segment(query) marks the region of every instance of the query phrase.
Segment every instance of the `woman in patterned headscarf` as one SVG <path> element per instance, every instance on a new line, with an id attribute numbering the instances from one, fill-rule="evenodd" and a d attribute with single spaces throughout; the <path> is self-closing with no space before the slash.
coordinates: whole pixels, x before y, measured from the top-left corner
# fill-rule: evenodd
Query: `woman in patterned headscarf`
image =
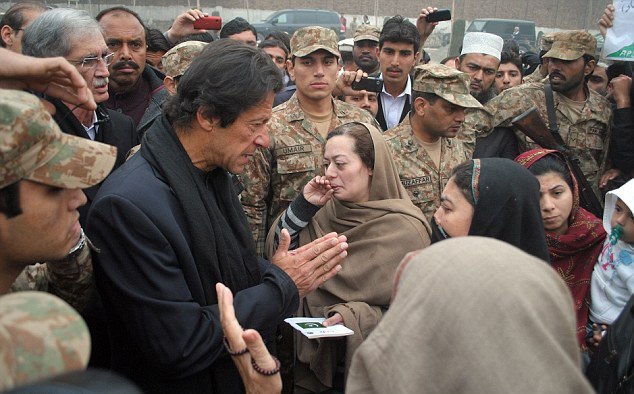
<path id="1" fill-rule="evenodd" d="M 546 234 L 551 264 L 564 280 L 572 293 L 577 317 L 577 335 L 580 347 L 585 350 L 586 327 L 589 311 L 590 284 L 594 265 L 601 251 L 603 241 L 606 236 L 601 220 L 579 206 L 579 192 L 577 182 L 562 154 L 554 150 L 534 149 L 517 157 L 516 161 L 535 175 L 540 183 L 541 193 L 540 202 L 543 224 Z"/>

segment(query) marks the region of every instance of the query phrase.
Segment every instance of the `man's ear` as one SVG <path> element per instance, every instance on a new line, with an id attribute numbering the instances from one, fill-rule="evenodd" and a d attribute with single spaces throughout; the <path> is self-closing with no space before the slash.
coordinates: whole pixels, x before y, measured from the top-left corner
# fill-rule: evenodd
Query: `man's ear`
<path id="1" fill-rule="evenodd" d="M 594 70 L 596 65 L 596 59 L 595 61 L 594 59 L 587 62 L 584 67 L 584 76 L 587 76 L 593 73 Z"/>
<path id="2" fill-rule="evenodd" d="M 8 25 L 3 25 L 0 31 L 0 36 L 1 38 L 5 43 L 7 47 L 11 47 L 13 46 L 14 34 L 14 30 Z"/>
<path id="3" fill-rule="evenodd" d="M 220 121 L 218 117 L 214 117 L 210 118 L 206 116 L 202 107 L 199 107 L 196 113 L 196 119 L 198 123 L 203 130 L 208 132 L 212 132 L 216 128 L 219 126 Z"/>
<path id="4" fill-rule="evenodd" d="M 165 76 L 164 81 L 164 85 L 168 91 L 170 95 L 175 95 L 177 90 L 177 87 L 176 82 L 173 77 L 169 76 Z"/>
<path id="5" fill-rule="evenodd" d="M 294 65 L 290 58 L 286 62 L 286 69 L 291 80 L 294 81 L 295 81 L 294 70 Z"/>
<path id="6" fill-rule="evenodd" d="M 416 114 L 417 115 L 422 117 L 425 113 L 425 111 L 429 105 L 428 101 L 421 97 L 417 97 L 414 101 L 413 106 L 413 108 Z"/>

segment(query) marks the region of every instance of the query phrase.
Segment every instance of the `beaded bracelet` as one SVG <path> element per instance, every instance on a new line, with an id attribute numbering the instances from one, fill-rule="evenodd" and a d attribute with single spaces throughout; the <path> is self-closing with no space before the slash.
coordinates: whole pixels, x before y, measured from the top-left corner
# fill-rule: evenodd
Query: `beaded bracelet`
<path id="1" fill-rule="evenodd" d="M 252 366 L 256 372 L 262 375 L 266 376 L 270 376 L 276 374 L 280 372 L 281 364 L 279 360 L 275 357 L 271 356 L 275 362 L 276 365 L 274 369 L 269 370 L 265 370 L 260 367 L 256 362 L 254 358 L 251 359 L 251 362 Z"/>
<path id="2" fill-rule="evenodd" d="M 229 345 L 226 336 L 225 338 L 224 336 L 223 341 L 225 348 L 231 357 L 232 356 L 239 356 L 244 354 L 248 352 L 248 348 L 246 346 L 245 348 L 238 351 L 232 351 L 232 350 Z"/>

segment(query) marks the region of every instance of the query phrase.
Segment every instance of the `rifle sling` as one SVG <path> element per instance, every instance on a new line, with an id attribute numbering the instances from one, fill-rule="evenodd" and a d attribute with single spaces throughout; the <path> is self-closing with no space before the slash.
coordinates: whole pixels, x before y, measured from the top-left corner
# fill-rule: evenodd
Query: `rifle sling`
<path id="1" fill-rule="evenodd" d="M 548 119 L 548 126 L 549 130 L 555 139 L 560 145 L 566 149 L 569 149 L 563 140 L 559 132 L 559 128 L 556 115 L 554 101 L 554 97 L 552 87 L 549 83 L 544 84 L 544 89 L 545 97 Z"/>

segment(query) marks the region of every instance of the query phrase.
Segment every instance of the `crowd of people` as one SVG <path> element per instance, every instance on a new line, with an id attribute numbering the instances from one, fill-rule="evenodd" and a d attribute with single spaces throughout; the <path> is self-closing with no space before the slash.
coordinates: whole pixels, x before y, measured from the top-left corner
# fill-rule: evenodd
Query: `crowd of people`
<path id="1" fill-rule="evenodd" d="M 460 52 L 438 64 L 423 59 L 424 45 L 438 23 L 426 21 L 436 8 L 423 7 L 415 22 L 396 14 L 379 27 L 354 21 L 352 61 L 345 65 L 335 31 L 318 26 L 302 27 L 292 35 L 275 31 L 259 42 L 256 30 L 242 17 L 226 22 L 218 33 L 194 28 L 194 22 L 209 15 L 193 8 L 178 16 L 166 32 L 150 29 L 136 12 L 121 6 L 104 9 L 95 16 L 80 10 L 17 2 L 0 20 L 0 299 L 0 391 L 53 384 L 57 378 L 87 389 L 127 393 L 293 393 L 526 392 L 579 393 L 628 389 L 634 332 L 614 329 L 634 320 L 631 300 L 634 293 L 634 130 L 630 63 L 602 63 L 596 38 L 582 29 L 545 34 L 535 57 L 520 54 L 515 38 L 477 32 L 465 34 Z M 282 321 L 289 316 L 323 318 L 324 328 L 343 324 L 354 332 L 346 337 L 309 339 Z M 609 4 L 598 22 L 603 35 L 613 25 L 614 8 Z M 377 91 L 354 89 L 369 76 L 381 82 Z"/>

